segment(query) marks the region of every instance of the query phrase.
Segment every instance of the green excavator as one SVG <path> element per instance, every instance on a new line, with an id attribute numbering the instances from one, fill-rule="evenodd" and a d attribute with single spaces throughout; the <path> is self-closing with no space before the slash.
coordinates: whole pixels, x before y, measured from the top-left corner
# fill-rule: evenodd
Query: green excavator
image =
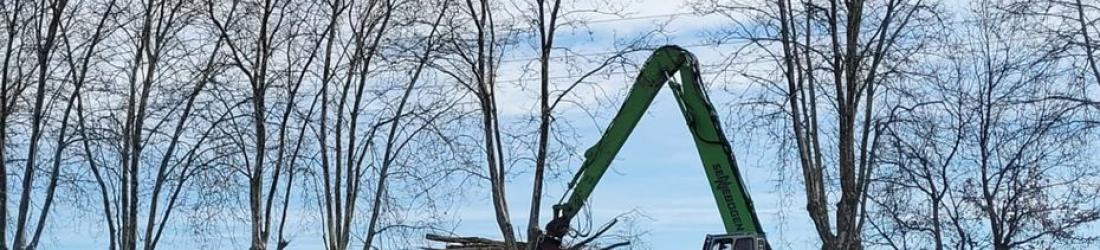
<path id="1" fill-rule="evenodd" d="M 660 47 L 648 58 L 618 113 L 597 143 L 585 152 L 585 160 L 568 186 L 571 191 L 566 201 L 554 206 L 554 218 L 547 224 L 545 233 L 538 242 L 538 250 L 562 250 L 562 240 L 569 231 L 571 220 L 578 214 L 617 154 L 663 85 L 668 82 L 695 142 L 726 230 L 725 234 L 706 235 L 703 250 L 766 250 L 770 249 L 748 193 L 742 180 L 730 145 L 723 133 L 717 116 L 700 79 L 699 65 L 693 54 L 677 46 Z M 672 76 L 678 72 L 682 83 L 675 82 Z"/>

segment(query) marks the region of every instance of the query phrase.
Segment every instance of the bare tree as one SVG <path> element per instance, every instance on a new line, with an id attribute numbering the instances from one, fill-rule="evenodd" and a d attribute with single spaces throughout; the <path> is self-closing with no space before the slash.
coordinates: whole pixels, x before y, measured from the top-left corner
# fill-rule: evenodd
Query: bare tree
<path id="1" fill-rule="evenodd" d="M 72 1 L 4 1 L 5 61 L 2 101 L 4 149 L 0 151 L 1 172 L 12 162 L 26 163 L 23 175 L 10 175 L 22 181 L 14 244 L 20 249 L 37 247 L 53 207 L 66 204 L 54 196 L 65 190 L 92 190 L 96 196 L 75 198 L 95 200 L 110 249 L 154 249 L 186 223 L 176 223 L 175 216 L 202 218 L 189 224 L 228 225 L 212 214 L 237 213 L 227 205 L 246 192 L 250 249 L 267 249 L 275 233 L 277 249 L 288 247 L 287 222 L 291 204 L 314 198 L 297 191 L 312 184 L 299 179 L 315 177 L 327 189 L 319 195 L 328 249 L 346 249 L 357 235 L 362 236 L 364 249 L 397 245 L 414 232 L 444 232 L 446 203 L 456 198 L 440 195 L 440 188 L 464 187 L 465 180 L 449 184 L 451 176 L 467 176 L 471 154 L 465 139 L 471 111 L 481 112 L 492 170 L 495 200 L 507 219 L 503 189 L 509 161 L 505 159 L 505 146 L 495 102 L 496 76 L 503 48 L 515 34 L 497 36 L 492 13 L 502 7 L 490 2 L 424 1 L 186 1 L 172 0 L 126 1 L 102 0 Z M 452 59 L 443 50 L 481 58 L 465 61 L 479 70 L 466 86 L 437 79 L 438 62 Z M 542 102 L 549 107 L 542 121 L 550 122 L 549 112 L 579 83 L 623 55 L 618 54 L 565 88 Z M 549 86 L 549 52 L 552 42 L 544 46 L 544 85 Z M 474 92 L 456 90 L 482 89 L 477 110 L 465 106 Z M 548 165 L 550 137 L 542 137 L 542 166 Z M 1 183 L 0 203 L 7 202 L 7 185 Z M 11 152 L 27 153 L 27 159 L 7 159 Z M 10 143 L 10 136 L 29 139 L 30 143 Z M 31 129 L 29 136 L 21 135 L 21 125 Z M 35 183 L 45 175 L 46 184 Z M 483 30 L 474 37 L 468 31 Z M 540 133 L 549 132 L 549 122 Z"/>
<path id="2" fill-rule="evenodd" d="M 1095 206 L 1093 198 L 1098 190 L 1092 184 L 1098 176 L 1089 162 L 1087 141 L 1094 136 L 1095 123 L 1090 122 L 1088 109 L 1079 109 L 1083 86 L 1075 82 L 1076 69 L 1064 67 L 1066 50 L 1056 37 L 1034 39 L 1027 16 L 994 8 L 995 2 L 982 1 L 974 4 L 974 22 L 961 22 L 954 38 L 936 56 L 945 59 L 929 63 L 944 65 L 930 67 L 926 85 L 914 85 L 903 91 L 911 95 L 906 109 L 899 109 L 895 122 L 888 126 L 884 162 L 883 199 L 874 199 L 879 207 L 873 220 L 881 243 L 899 250 L 909 246 L 930 244 L 940 249 L 952 246 L 957 249 L 1001 249 L 1070 247 L 1094 244 L 1098 237 L 1081 229 L 1100 219 L 1100 207 Z M 904 204 L 896 202 L 903 197 L 928 201 Z M 917 235 L 911 238 L 895 237 L 899 232 Z"/>
<path id="3" fill-rule="evenodd" d="M 1100 43 L 1095 36 L 1100 33 L 1100 30 L 1097 29 L 1100 24 L 1100 17 L 1096 17 L 1100 11 L 1100 6 L 1094 5 L 1087 5 L 1081 0 L 1076 0 L 1069 6 L 1074 9 L 1077 15 L 1075 20 L 1079 27 L 1079 43 L 1085 52 L 1084 57 L 1091 71 L 1094 80 L 1100 85 L 1100 68 L 1097 57 L 1100 57 L 1097 53 L 1098 47 L 1100 47 Z"/>
<path id="4" fill-rule="evenodd" d="M 305 33 L 306 34 L 288 38 L 288 47 L 303 46 L 310 48 L 305 50 L 300 50 L 301 54 L 288 52 L 284 54 L 287 62 L 296 61 L 301 62 L 297 68 L 288 65 L 282 72 L 285 83 L 282 87 L 286 91 L 283 96 L 282 113 L 278 121 L 275 160 L 273 164 L 275 173 L 272 178 L 272 183 L 268 190 L 264 212 L 268 221 L 272 219 L 274 206 L 278 201 L 276 197 L 280 198 L 282 203 L 277 232 L 276 249 L 284 249 L 291 244 L 286 234 L 286 228 L 292 191 L 295 190 L 294 180 L 303 167 L 299 167 L 304 150 L 308 150 L 309 145 L 304 145 L 308 138 L 306 138 L 309 122 L 314 115 L 316 107 L 315 102 L 303 114 L 299 107 L 302 97 L 303 88 L 307 82 L 307 75 L 312 73 L 311 68 L 318 60 L 321 48 L 325 37 L 336 29 L 335 23 L 329 22 L 318 31 L 313 31 L 320 34 L 305 35 L 311 33 L 299 31 L 310 28 L 309 22 L 302 21 L 299 16 L 288 23 L 288 29 L 293 29 L 292 34 Z M 278 196 L 280 178 L 285 174 L 286 178 L 282 195 Z M 330 57 L 326 53 L 324 58 Z M 301 9 L 309 9 L 308 6 Z"/>
<path id="5" fill-rule="evenodd" d="M 269 105 L 268 90 L 273 82 L 268 79 L 275 54 L 286 51 L 284 39 L 295 35 L 280 33 L 289 15 L 288 10 L 294 1 L 263 0 L 254 2 L 230 1 L 227 6 L 211 1 L 206 2 L 208 16 L 218 33 L 226 43 L 229 56 L 233 61 L 233 66 L 248 83 L 251 124 L 252 128 L 251 153 L 241 152 L 248 169 L 245 173 L 249 184 L 249 217 L 251 237 L 250 249 L 263 250 L 268 248 L 272 218 L 269 213 L 270 199 L 265 199 L 265 192 L 277 183 L 264 184 L 269 174 L 276 180 L 282 171 L 269 171 L 266 162 L 268 146 L 268 135 L 267 116 Z"/>
<path id="6" fill-rule="evenodd" d="M 1032 24 L 1021 28 L 1032 32 L 1032 36 L 1027 39 L 1036 39 L 1042 37 L 1051 37 L 1052 41 L 1071 53 L 1061 55 L 1072 59 L 1079 64 L 1081 73 L 1091 78 L 1093 83 L 1100 81 L 1100 67 L 1097 63 L 1100 44 L 1096 36 L 1100 33 L 1100 5 L 1090 1 L 1069 0 L 1067 1 L 1011 1 L 992 3 L 985 3 L 986 6 L 1005 12 L 1004 17 L 1019 18 Z"/>
<path id="7" fill-rule="evenodd" d="M 538 15 L 536 19 L 539 42 L 539 91 L 539 119 L 537 149 L 535 160 L 532 196 L 527 228 L 528 242 L 533 243 L 538 242 L 542 234 L 539 221 L 543 191 L 544 178 L 547 162 L 551 120 L 550 87 L 550 63 L 554 40 L 558 25 L 559 14 L 561 9 L 561 0 L 554 0 L 549 3 L 543 0 L 537 0 L 536 5 Z M 531 243 L 528 249 L 535 250 L 536 245 Z"/>
<path id="8" fill-rule="evenodd" d="M 526 232 L 528 242 L 537 242 L 542 235 L 540 221 L 541 207 L 544 194 L 543 188 L 546 182 L 546 174 L 551 165 L 564 161 L 560 155 L 572 146 L 561 140 L 572 132 L 565 121 L 556 117 L 555 113 L 563 103 L 580 104 L 571 99 L 580 85 L 590 83 L 602 73 L 608 73 L 613 66 L 628 63 L 626 56 L 634 52 L 642 51 L 650 47 L 646 41 L 655 33 L 646 33 L 622 42 L 622 46 L 600 56 L 587 56 L 573 51 L 568 48 L 556 47 L 554 42 L 560 29 L 568 31 L 583 30 L 593 15 L 621 15 L 613 3 L 597 1 L 588 3 L 580 3 L 576 1 L 567 1 L 555 0 L 537 0 L 527 3 L 527 8 L 534 11 L 521 11 L 525 20 L 530 20 L 534 36 L 537 40 L 535 47 L 538 53 L 537 62 L 537 80 L 538 90 L 537 127 L 534 132 L 536 138 L 534 144 L 531 203 Z M 552 72 L 570 72 L 569 76 L 552 77 Z M 603 7 L 587 9 L 585 4 Z M 550 148 L 552 143 L 559 144 L 557 148 Z M 528 249 L 534 249 L 536 245 L 530 244 Z M 555 56 L 554 51 L 564 55 Z M 572 107 L 576 108 L 593 108 L 591 107 Z M 527 85 L 525 81 L 519 85 Z"/>
<path id="9" fill-rule="evenodd" d="M 695 8 L 702 13 L 718 13 L 732 18 L 736 26 L 715 35 L 719 42 L 744 43 L 748 49 L 732 56 L 743 58 L 733 61 L 772 66 L 778 69 L 759 74 L 745 66 L 731 65 L 736 80 L 759 82 L 763 89 L 760 100 L 751 100 L 749 107 L 761 112 L 757 119 L 771 125 L 763 128 L 786 130 L 773 133 L 783 142 L 791 141 L 796 154 L 809 215 L 824 249 L 861 249 L 865 206 L 875 167 L 873 158 L 877 147 L 876 119 L 884 110 L 878 90 L 896 77 L 907 62 L 904 55 L 924 43 L 919 40 L 923 32 L 915 28 L 935 14 L 935 2 L 899 0 L 871 2 L 867 1 L 808 1 L 798 2 L 779 0 L 761 4 L 749 1 L 698 1 Z"/>
<path id="10" fill-rule="evenodd" d="M 82 148 L 76 156 L 82 158 L 93 178 L 93 189 L 99 191 L 110 249 L 155 249 L 170 226 L 172 215 L 179 207 L 189 181 L 205 163 L 198 161 L 205 139 L 220 121 L 211 121 L 208 127 L 198 126 L 195 117 L 201 107 L 201 97 L 218 69 L 216 48 L 223 44 L 219 38 L 210 43 L 187 44 L 188 36 L 195 35 L 190 28 L 195 18 L 200 16 L 200 6 L 187 1 L 145 1 L 136 6 L 123 6 L 116 1 L 103 2 L 98 24 L 81 56 L 70 47 L 67 63 L 73 70 L 70 74 L 76 86 L 67 109 L 76 108 L 79 125 L 77 131 Z M 126 78 L 102 77 L 88 79 L 87 74 L 90 69 L 109 72 L 116 69 L 108 65 L 124 58 L 106 54 L 130 55 L 128 66 L 117 69 Z M 74 46 L 82 44 L 69 38 L 80 32 L 65 26 L 65 46 Z M 124 107 L 100 100 L 126 99 Z M 93 91 L 83 92 L 81 87 L 87 82 L 94 83 Z M 56 156 L 60 159 L 65 143 L 59 140 Z M 106 48 L 97 51 L 95 44 L 106 38 Z M 102 29 L 120 24 L 122 32 Z M 136 35 L 128 37 L 111 35 L 128 32 Z M 121 22 L 131 17 L 139 22 Z"/>
<path id="11" fill-rule="evenodd" d="M 46 120 L 46 93 L 50 91 L 47 82 L 53 53 L 56 48 L 58 31 L 66 14 L 68 0 L 58 0 L 39 3 L 35 6 L 34 12 L 44 25 L 35 30 L 35 43 L 37 75 L 35 81 L 30 138 L 28 147 L 25 167 L 22 175 L 21 192 L 16 218 L 13 248 L 17 250 L 33 249 L 37 243 L 50 210 L 50 205 L 44 205 L 39 211 L 39 219 L 36 227 L 32 228 L 29 223 L 34 185 L 37 166 L 39 144 L 43 134 L 44 121 Z M 55 190 L 56 182 L 59 171 L 55 170 L 50 173 L 50 183 L 45 195 L 47 195 L 45 204 L 51 204 Z M 27 231 L 33 232 L 28 241 Z"/>
<path id="12" fill-rule="evenodd" d="M 0 177 L 0 226 L 0 245 L 1 249 L 8 249 L 7 235 L 9 212 L 7 205 L 9 200 L 8 178 L 9 150 L 9 133 L 11 118 L 16 109 L 16 105 L 23 90 L 29 86 L 27 78 L 30 74 L 27 67 L 21 62 L 27 59 L 27 51 L 24 47 L 24 37 L 29 25 L 25 25 L 37 15 L 28 18 L 25 12 L 35 6 L 27 1 L 16 1 L 12 2 L 4 1 L 3 8 L 5 14 L 3 23 L 4 37 L 4 46 L 3 72 L 0 81 L 0 148 Z"/>
<path id="13" fill-rule="evenodd" d="M 357 133 L 367 79 L 372 67 L 381 41 L 391 25 L 390 21 L 394 8 L 394 1 L 368 1 L 360 3 L 337 1 L 331 4 L 331 13 L 329 27 L 327 31 L 326 51 L 322 72 L 321 93 L 321 114 L 319 140 L 322 158 L 321 165 L 327 244 L 329 249 L 338 250 L 346 249 L 350 239 L 362 179 L 363 163 L 361 156 L 365 156 L 366 151 L 360 151 L 356 144 L 362 140 Z M 347 18 L 352 26 L 351 41 L 345 47 L 352 50 L 343 81 L 336 90 L 336 95 L 329 94 L 329 86 L 339 81 L 337 68 L 339 61 L 334 61 L 334 45 L 338 38 L 336 31 L 345 11 L 349 14 Z M 330 147 L 328 118 L 334 116 L 336 121 L 332 127 L 335 137 L 331 140 L 335 145 Z M 335 112 L 329 113 L 331 95 L 336 97 Z M 367 137 L 373 136 L 373 132 L 369 132 Z"/>
<path id="14" fill-rule="evenodd" d="M 589 108 L 584 97 L 578 97 L 577 90 L 585 91 L 585 85 L 597 90 L 596 79 L 607 79 L 609 75 L 622 72 L 614 71 L 630 68 L 628 57 L 630 53 L 647 49 L 649 40 L 656 32 L 648 33 L 618 41 L 609 52 L 591 55 L 555 45 L 554 41 L 561 29 L 569 31 L 583 30 L 593 17 L 602 15 L 621 16 L 614 2 L 548 1 L 527 1 L 513 5 L 498 5 L 491 1 L 459 1 L 457 17 L 452 17 L 444 34 L 454 41 L 444 46 L 444 60 L 433 65 L 435 69 L 450 77 L 468 93 L 473 94 L 477 105 L 473 109 L 481 115 L 481 140 L 473 143 L 485 145 L 481 152 L 486 159 L 488 174 L 478 176 L 488 181 L 497 221 L 507 247 L 523 246 L 535 247 L 515 240 L 513 224 L 509 218 L 505 187 L 511 176 L 523 173 L 532 173 L 531 205 L 526 229 L 527 243 L 535 243 L 542 234 L 539 220 L 548 170 L 572 157 L 573 145 L 565 141 L 574 132 L 567 121 L 555 117 L 556 110 L 568 108 Z M 532 94 L 538 97 L 526 122 L 534 125 L 529 128 L 522 126 L 507 126 L 508 120 L 516 118 L 501 114 L 496 101 L 503 95 L 517 95 Z M 500 68 L 507 63 L 524 64 L 524 74 L 533 73 L 538 77 L 502 80 L 498 79 Z M 503 53 L 519 47 L 526 41 L 537 56 L 530 58 L 505 58 Z M 513 85 L 533 93 L 504 91 Z M 552 72 L 568 72 L 568 76 L 553 76 Z"/>
<path id="15" fill-rule="evenodd" d="M 153 116 L 150 112 L 152 94 L 156 88 L 155 84 L 167 80 L 159 75 L 165 63 L 179 62 L 165 57 L 166 53 L 176 48 L 177 36 L 180 29 L 187 24 L 190 18 L 183 8 L 188 1 L 147 1 L 142 4 L 141 11 L 135 14 L 142 20 L 137 26 L 136 47 L 132 52 L 133 57 L 128 74 L 127 104 L 124 108 L 125 118 L 120 137 L 122 147 L 119 157 L 121 161 L 119 181 L 121 185 L 120 202 L 121 239 L 119 249 L 137 249 L 139 245 L 139 219 L 142 201 L 141 172 L 144 151 L 150 136 L 146 134 L 146 121 Z M 163 156 L 155 175 L 152 194 L 149 200 L 148 216 L 144 234 L 146 239 L 143 245 L 143 249 L 153 249 L 159 237 L 159 232 L 154 235 L 156 225 L 161 196 L 169 174 L 169 161 L 190 114 L 192 106 L 187 104 L 177 124 L 175 132 L 168 146 L 168 153 Z M 189 99 L 193 104 L 193 99 L 202 88 L 203 83 L 200 79 Z M 165 211 L 171 211 L 171 206 Z"/>
<path id="16" fill-rule="evenodd" d="M 70 125 L 70 118 L 74 107 L 79 106 L 78 102 L 85 85 L 88 81 L 88 73 L 92 65 L 92 57 L 97 52 L 98 46 L 115 29 L 108 29 L 108 22 L 116 7 L 116 1 L 108 1 L 104 6 L 97 21 L 90 27 L 94 30 L 87 41 L 73 41 L 79 38 L 74 30 L 87 27 L 74 25 L 75 18 L 70 18 L 68 22 L 60 27 L 65 62 L 69 69 L 68 76 L 73 85 L 73 90 L 67 99 L 53 156 L 52 172 L 60 172 L 64 151 L 71 142 L 66 138 Z M 111 240 L 109 245 L 113 250 L 116 246 L 116 231 L 112 226 L 109 231 Z M 49 186 L 52 190 L 57 187 L 57 178 L 53 177 Z M 47 200 L 47 206 L 52 200 L 52 191 Z M 44 224 L 45 217 L 40 217 L 39 225 Z M 42 232 L 38 229 L 35 238 Z M 87 7 L 78 4 L 76 8 Z M 90 5 L 94 9 L 100 6 Z M 112 216 L 108 211 L 107 217 Z M 78 107 L 77 113 L 81 112 Z M 100 190 L 106 192 L 108 190 Z"/>
<path id="17" fill-rule="evenodd" d="M 422 233 L 453 234 L 452 193 L 487 183 L 495 220 L 506 249 L 529 247 L 539 240 L 544 189 L 575 155 L 569 138 L 575 129 L 562 113 L 571 108 L 588 109 L 583 89 L 599 77 L 628 72 L 631 52 L 644 50 L 655 30 L 615 44 L 612 52 L 589 54 L 559 45 L 562 34 L 585 28 L 592 15 L 620 15 L 609 0 L 593 7 L 583 1 L 393 0 L 265 0 L 195 1 L 191 0 L 0 1 L 3 65 L 0 86 L 0 242 L 19 250 L 39 248 L 55 211 L 76 202 L 97 201 L 94 220 L 103 222 L 109 250 L 154 250 L 173 234 L 200 234 L 201 229 L 179 230 L 186 225 L 236 228 L 233 214 L 248 226 L 249 249 L 288 248 L 296 226 L 318 228 L 326 250 L 383 249 L 420 244 Z M 715 42 L 741 44 L 719 76 L 756 83 L 748 103 L 738 104 L 755 116 L 749 122 L 781 143 L 780 153 L 799 166 L 808 211 L 823 249 L 895 248 L 984 249 L 1075 247 L 1095 244 L 1100 236 L 1082 230 L 1100 220 L 1100 207 L 1094 206 L 1098 173 L 1090 161 L 1096 123 L 1095 82 L 1098 78 L 1097 5 L 1089 1 L 977 1 L 974 10 L 951 13 L 976 17 L 948 18 L 935 0 L 763 1 L 697 0 L 697 11 L 727 15 L 734 25 L 710 34 Z M 525 235 L 517 236 L 509 212 L 506 186 L 528 173 L 533 181 Z M 634 237 L 613 231 L 616 219 L 573 241 L 573 248 L 613 248 Z M 512 95 L 533 96 L 528 114 L 512 114 Z M 503 79 L 515 67 L 535 78 Z M 536 57 L 509 57 L 525 45 Z"/>
<path id="18" fill-rule="evenodd" d="M 372 245 L 375 238 L 380 231 L 379 223 L 383 208 L 383 197 L 388 190 L 387 181 L 392 174 L 391 169 L 396 163 L 397 158 L 409 143 L 420 133 L 433 126 L 439 114 L 448 113 L 445 106 L 441 113 L 427 114 L 427 118 L 422 124 L 407 135 L 403 140 L 399 141 L 399 137 L 403 129 L 398 129 L 407 125 L 411 122 L 402 123 L 402 117 L 406 115 L 406 110 L 416 102 L 411 99 L 425 69 L 432 57 L 432 52 L 436 51 L 440 42 L 436 35 L 443 18 L 448 14 L 447 9 L 450 5 L 450 0 L 444 0 L 441 5 L 441 9 L 432 23 L 423 46 L 423 53 L 415 59 L 415 65 L 394 111 L 389 130 L 385 136 L 384 147 L 372 203 L 371 214 L 363 249 L 368 250 Z"/>
<path id="19" fill-rule="evenodd" d="M 449 75 L 475 97 L 481 117 L 483 152 L 488 172 L 487 178 L 490 183 L 490 190 L 495 218 L 508 249 L 515 249 L 516 239 L 509 213 L 505 192 L 506 164 L 497 103 L 498 83 L 496 76 L 504 47 L 508 42 L 503 34 L 498 34 L 499 6 L 493 6 L 493 2 L 482 0 L 478 1 L 468 0 L 458 4 L 463 8 L 459 13 L 466 16 L 452 24 L 449 38 L 453 41 L 450 48 L 457 58 L 452 62 L 457 70 L 440 69 Z M 465 31 L 473 31 L 465 34 Z"/>

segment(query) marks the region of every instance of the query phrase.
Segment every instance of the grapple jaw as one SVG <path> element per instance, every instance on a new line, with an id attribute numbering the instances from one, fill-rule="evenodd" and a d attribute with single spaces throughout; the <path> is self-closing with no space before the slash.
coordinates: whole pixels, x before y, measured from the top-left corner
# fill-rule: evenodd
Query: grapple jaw
<path id="1" fill-rule="evenodd" d="M 542 250 L 560 250 L 564 249 L 562 240 L 570 228 L 570 218 L 562 216 L 559 209 L 555 208 L 555 214 L 553 219 L 545 226 L 545 234 L 540 237 L 537 243 L 537 249 Z"/>

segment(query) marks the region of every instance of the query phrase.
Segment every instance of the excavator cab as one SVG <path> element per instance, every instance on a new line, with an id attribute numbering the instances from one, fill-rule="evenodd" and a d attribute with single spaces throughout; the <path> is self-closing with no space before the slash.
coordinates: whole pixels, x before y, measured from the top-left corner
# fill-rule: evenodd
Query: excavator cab
<path id="1" fill-rule="evenodd" d="M 763 235 L 741 234 L 727 234 L 725 235 L 707 235 L 704 243 L 703 250 L 770 250 Z"/>

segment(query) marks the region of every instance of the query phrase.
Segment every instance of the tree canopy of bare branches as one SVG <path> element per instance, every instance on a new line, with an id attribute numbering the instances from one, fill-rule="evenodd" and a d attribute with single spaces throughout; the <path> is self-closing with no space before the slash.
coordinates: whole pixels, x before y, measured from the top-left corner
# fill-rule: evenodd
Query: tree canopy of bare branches
<path id="1" fill-rule="evenodd" d="M 792 172 L 797 201 L 804 201 L 808 224 L 822 249 L 1037 249 L 1089 247 L 1099 243 L 1100 235 L 1087 229 L 1100 219 L 1095 151 L 1100 105 L 1100 3 L 1087 0 L 1028 1 L 846 0 L 690 0 L 695 14 L 721 16 L 720 26 L 689 38 L 669 36 L 661 23 L 630 34 L 592 34 L 593 17 L 628 20 L 627 0 L 0 0 L 0 249 L 49 249 L 49 236 L 63 218 L 75 217 L 102 236 L 103 248 L 115 250 L 194 248 L 267 250 L 299 247 L 337 250 L 401 249 L 426 245 L 424 237 L 529 250 L 540 240 L 550 190 L 564 186 L 582 146 L 581 123 L 606 124 L 600 115 L 619 105 L 602 105 L 617 93 L 606 80 L 636 72 L 635 59 L 660 39 L 705 40 L 721 53 L 699 56 L 716 80 L 746 85 L 714 85 L 739 92 L 716 101 L 740 126 L 734 132 L 771 135 L 753 144 L 777 152 L 778 172 Z M 567 242 L 575 249 L 616 248 L 637 242 L 637 232 L 617 233 L 628 216 L 573 231 Z M 497 240 L 464 237 L 458 208 L 473 200 L 489 202 L 477 212 L 491 217 Z M 608 42 L 589 52 L 578 45 L 598 38 Z"/>

